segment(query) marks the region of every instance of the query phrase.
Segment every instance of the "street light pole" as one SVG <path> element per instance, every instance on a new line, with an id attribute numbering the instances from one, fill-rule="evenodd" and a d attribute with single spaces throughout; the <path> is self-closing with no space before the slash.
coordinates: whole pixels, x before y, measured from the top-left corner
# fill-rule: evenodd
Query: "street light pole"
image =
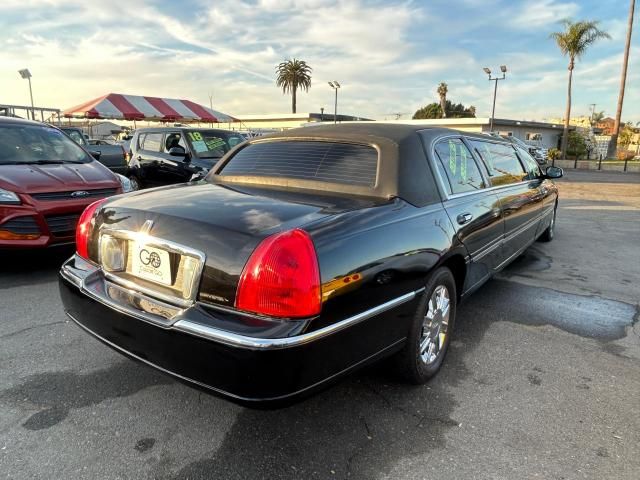
<path id="1" fill-rule="evenodd" d="M 483 68 L 484 71 L 488 76 L 489 81 L 493 81 L 495 82 L 494 86 L 494 90 L 492 110 L 491 118 L 490 123 L 490 131 L 493 132 L 494 121 L 495 115 L 495 108 L 496 102 L 498 81 L 503 80 L 506 78 L 507 69 L 506 65 L 501 65 L 500 69 L 502 73 L 502 77 L 492 77 L 491 71 L 488 67 Z"/>
<path id="2" fill-rule="evenodd" d="M 334 124 L 337 123 L 337 107 L 338 89 L 342 87 L 341 86 L 338 81 L 334 80 L 333 82 L 328 82 L 331 88 L 335 90 L 335 94 L 334 113 Z"/>
<path id="3" fill-rule="evenodd" d="M 19 72 L 20 76 L 24 79 L 28 79 L 30 97 L 31 105 L 31 114 L 32 120 L 36 121 L 35 120 L 35 115 L 33 97 L 32 91 L 31 80 L 32 75 L 28 69 L 21 69 L 23 70 L 19 70 Z"/>

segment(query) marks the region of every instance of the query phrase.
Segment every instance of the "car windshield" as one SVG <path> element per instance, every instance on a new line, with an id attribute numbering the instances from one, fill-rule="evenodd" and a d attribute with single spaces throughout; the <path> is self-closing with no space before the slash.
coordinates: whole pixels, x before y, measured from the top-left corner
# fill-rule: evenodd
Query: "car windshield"
<path id="1" fill-rule="evenodd" d="M 220 158 L 237 145 L 245 141 L 245 138 L 239 134 L 216 131 L 198 130 L 186 131 L 186 136 L 193 152 L 200 158 Z"/>
<path id="2" fill-rule="evenodd" d="M 32 164 L 65 163 L 86 163 L 92 161 L 91 157 L 80 147 L 58 129 L 42 125 L 29 125 L 12 124 L 8 125 L 0 125 L 0 164 Z"/>

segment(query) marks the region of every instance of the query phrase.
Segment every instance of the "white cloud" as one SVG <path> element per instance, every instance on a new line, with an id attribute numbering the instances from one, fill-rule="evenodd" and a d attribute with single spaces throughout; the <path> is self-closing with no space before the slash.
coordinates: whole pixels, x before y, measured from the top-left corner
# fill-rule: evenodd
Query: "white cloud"
<path id="1" fill-rule="evenodd" d="M 63 109 L 109 92 L 188 98 L 207 105 L 209 92 L 214 94 L 214 108 L 232 114 L 288 112 L 291 100 L 274 86 L 275 64 L 294 55 L 305 60 L 314 68 L 312 90 L 298 94 L 298 111 L 332 111 L 334 93 L 325 82 L 336 79 L 340 81 L 339 108 L 342 112 L 377 118 L 393 112 L 412 114 L 419 107 L 436 99 L 436 83 L 447 81 L 452 101 L 477 105 L 479 115 L 489 115 L 492 90 L 480 68 L 504 62 L 509 66 L 508 79 L 499 86 L 497 115 L 533 118 L 557 116 L 563 111 L 566 86 L 566 61 L 548 42 L 527 44 L 523 39 L 532 38 L 559 18 L 577 13 L 577 4 L 550 0 L 502 3 L 492 0 L 491 15 L 476 15 L 461 22 L 454 10 L 445 12 L 423 2 L 394 3 L 362 0 L 261 0 L 255 4 L 242 0 L 201 1 L 191 6 L 193 13 L 176 16 L 155 3 L 129 0 L 94 2 L 70 0 L 3 0 L 0 4 L 0 17 L 18 16 L 0 42 L 3 53 L 3 68 L 0 72 L 0 102 L 28 104 L 28 88 L 15 71 L 28 66 L 32 71 L 35 103 Z M 603 48 L 586 57 L 576 69 L 576 103 L 612 103 L 606 110 L 615 108 L 621 48 L 615 55 Z M 638 54 L 631 60 L 628 99 L 637 99 Z M 504 46 L 497 50 L 485 47 L 491 38 L 468 33 L 479 26 L 496 38 L 504 38 Z M 640 119 L 640 104 L 628 100 L 624 110 Z M 486 1 L 465 0 L 465 7 L 486 11 Z M 602 25 L 618 29 L 616 18 Z"/>

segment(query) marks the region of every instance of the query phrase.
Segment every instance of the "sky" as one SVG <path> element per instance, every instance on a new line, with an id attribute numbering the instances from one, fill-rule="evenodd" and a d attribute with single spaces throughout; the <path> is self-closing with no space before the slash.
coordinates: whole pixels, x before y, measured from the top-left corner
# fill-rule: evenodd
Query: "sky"
<path id="1" fill-rule="evenodd" d="M 212 94 L 214 108 L 232 115 L 290 113 L 290 98 L 275 86 L 275 65 L 292 57 L 305 60 L 313 69 L 311 90 L 298 94 L 298 112 L 333 112 L 333 91 L 326 82 L 339 80 L 338 112 L 378 119 L 410 118 L 418 108 L 437 100 L 437 83 L 447 82 L 450 100 L 476 106 L 478 116 L 490 116 L 493 87 L 481 68 L 486 66 L 497 72 L 503 63 L 508 66 L 507 79 L 499 83 L 495 117 L 525 120 L 542 120 L 563 116 L 566 102 L 567 63 L 548 34 L 561 28 L 557 22 L 563 18 L 599 20 L 612 39 L 600 41 L 578 62 L 574 74 L 572 116 L 587 115 L 593 103 L 611 117 L 615 115 L 627 22 L 629 0 L 416 0 L 412 1 L 320 0 L 0 0 L 0 103 L 29 104 L 28 84 L 16 72 L 23 68 L 31 69 L 35 105 L 65 109 L 110 92 L 189 99 L 208 106 Z M 640 122 L 640 10 L 637 6 L 622 120 Z"/>

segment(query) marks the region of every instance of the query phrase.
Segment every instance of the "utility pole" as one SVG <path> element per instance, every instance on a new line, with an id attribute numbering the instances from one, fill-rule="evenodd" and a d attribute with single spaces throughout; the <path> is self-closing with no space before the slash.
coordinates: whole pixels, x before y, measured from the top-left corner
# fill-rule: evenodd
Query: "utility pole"
<path id="1" fill-rule="evenodd" d="M 609 143 L 607 155 L 609 157 L 613 157 L 616 155 L 617 143 L 620 127 L 621 117 L 624 98 L 626 80 L 628 63 L 631 41 L 634 16 L 635 0 L 630 0 L 627 33 L 623 61 L 623 65 L 620 83 L 620 88 L 616 114 L 614 129 Z"/>
<path id="2" fill-rule="evenodd" d="M 594 103 L 592 104 L 590 104 L 591 109 L 590 122 L 591 127 L 593 127 L 594 123 L 594 119 L 595 111 L 596 104 Z"/>
<path id="3" fill-rule="evenodd" d="M 208 95 L 210 102 L 210 109 L 213 110 L 213 106 L 212 101 L 213 97 L 213 93 L 212 92 Z M 211 123 L 211 127 L 213 127 L 213 123 Z"/>

